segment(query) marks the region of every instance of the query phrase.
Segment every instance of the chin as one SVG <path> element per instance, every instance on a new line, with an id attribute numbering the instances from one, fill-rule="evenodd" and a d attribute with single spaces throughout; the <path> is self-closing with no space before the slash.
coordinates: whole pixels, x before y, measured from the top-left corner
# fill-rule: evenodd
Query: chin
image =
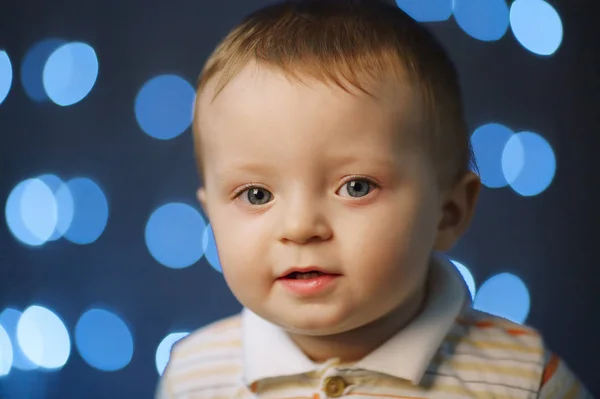
<path id="1" fill-rule="evenodd" d="M 353 329 L 352 325 L 350 325 L 349 320 L 341 314 L 327 314 L 323 312 L 317 314 L 309 312 L 298 312 L 290 317 L 284 316 L 278 319 L 278 324 L 288 332 L 298 334 L 309 336 L 329 336 L 339 334 Z"/>
<path id="2" fill-rule="evenodd" d="M 282 326 L 287 332 L 307 336 L 316 336 L 314 337 L 323 336 L 329 336 L 341 333 L 343 330 L 336 329 L 331 326 L 318 326 L 313 323 L 312 325 L 288 325 Z"/>

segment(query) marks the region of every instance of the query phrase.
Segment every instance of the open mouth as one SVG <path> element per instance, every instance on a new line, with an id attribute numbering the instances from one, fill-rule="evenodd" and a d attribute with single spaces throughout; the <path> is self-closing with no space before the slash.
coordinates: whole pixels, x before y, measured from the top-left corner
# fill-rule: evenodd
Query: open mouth
<path id="1" fill-rule="evenodd" d="M 310 271 L 308 272 L 293 272 L 283 277 L 283 278 L 290 279 L 307 279 L 316 278 L 324 275 L 326 274 L 318 271 Z"/>
<path id="2" fill-rule="evenodd" d="M 294 295 L 305 296 L 309 296 L 316 295 L 322 292 L 327 292 L 335 287 L 335 283 L 342 274 L 331 273 L 322 268 L 316 267 L 296 267 L 298 268 L 288 269 L 278 280 L 278 284 Z"/>

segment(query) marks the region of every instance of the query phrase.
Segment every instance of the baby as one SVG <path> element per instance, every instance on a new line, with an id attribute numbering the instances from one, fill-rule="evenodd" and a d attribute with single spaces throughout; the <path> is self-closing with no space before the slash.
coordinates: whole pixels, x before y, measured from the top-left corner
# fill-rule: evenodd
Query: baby
<path id="1" fill-rule="evenodd" d="M 200 329 L 175 345 L 157 393 L 159 399 L 300 398 L 582 398 L 590 396 L 564 363 L 547 349 L 537 331 L 472 309 L 466 286 L 454 266 L 442 256 L 466 231 L 473 215 L 481 183 L 475 173 L 456 71 L 442 48 L 427 31 L 397 7 L 373 0 L 304 0 L 268 5 L 249 16 L 224 39 L 208 60 L 200 78 L 193 125 L 196 155 L 203 184 L 197 196 L 212 226 L 225 281 L 244 308 L 242 313 Z"/>

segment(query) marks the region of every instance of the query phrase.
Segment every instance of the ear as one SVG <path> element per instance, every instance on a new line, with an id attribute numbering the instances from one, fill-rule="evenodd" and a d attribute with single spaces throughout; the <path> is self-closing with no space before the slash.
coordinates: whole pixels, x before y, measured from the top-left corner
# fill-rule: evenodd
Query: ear
<path id="1" fill-rule="evenodd" d="M 468 172 L 447 194 L 442 205 L 442 216 L 438 228 L 438 232 L 434 248 L 435 250 L 444 252 L 450 250 L 467 230 L 473 217 L 481 187 L 481 182 L 479 176 L 472 172 Z"/>
<path id="2" fill-rule="evenodd" d="M 200 187 L 197 191 L 196 195 L 199 202 L 202 208 L 204 215 L 208 216 L 206 201 L 206 194 L 205 189 L 204 187 Z"/>

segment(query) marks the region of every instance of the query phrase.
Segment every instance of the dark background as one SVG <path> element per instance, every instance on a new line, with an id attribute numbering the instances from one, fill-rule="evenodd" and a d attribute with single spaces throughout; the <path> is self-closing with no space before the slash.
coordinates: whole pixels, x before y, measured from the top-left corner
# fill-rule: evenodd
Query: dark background
<path id="1" fill-rule="evenodd" d="M 194 82 L 203 64 L 217 42 L 246 14 L 265 3 L 257 0 L 194 1 L 190 0 L 102 1 L 95 0 L 19 1 L 0 0 L 0 47 L 10 54 L 15 75 L 11 91 L 0 107 L 0 198 L 3 204 L 12 189 L 20 180 L 50 171 L 66 179 L 83 173 L 101 183 L 110 204 L 109 222 L 103 235 L 93 245 L 77 246 L 63 240 L 35 250 L 14 240 L 3 218 L 0 222 L 0 310 L 8 306 L 23 309 L 35 302 L 57 310 L 70 331 L 83 311 L 97 303 L 119 311 L 131 328 L 135 343 L 134 358 L 125 369 L 108 374 L 89 367 L 73 348 L 67 365 L 58 372 L 24 372 L 13 369 L 7 377 L 0 377 L 0 398 L 23 398 L 151 398 L 158 378 L 154 363 L 155 347 L 168 332 L 194 329 L 241 309 L 220 276 L 203 260 L 188 269 L 174 270 L 161 266 L 150 256 L 144 241 L 144 228 L 148 215 L 160 205 L 174 200 L 196 206 L 194 193 L 199 183 L 195 170 L 189 130 L 171 141 L 153 140 L 141 132 L 133 112 L 133 99 L 142 85 L 157 74 L 174 73 Z M 596 256 L 600 200 L 597 133 L 600 129 L 600 5 L 594 1 L 552 0 L 552 4 L 561 14 L 565 33 L 562 45 L 553 57 L 539 57 L 521 48 L 510 31 L 498 42 L 480 42 L 466 35 L 453 20 L 428 24 L 446 46 L 460 71 L 471 129 L 494 120 L 517 130 L 536 129 L 553 145 L 558 165 L 554 182 L 542 195 L 523 198 L 509 189 L 484 189 L 472 229 L 450 255 L 468 264 L 478 284 L 502 271 L 516 272 L 528 285 L 532 303 L 527 323 L 541 330 L 549 346 L 559 353 L 595 394 L 600 394 L 600 325 L 600 297 Z M 48 36 L 86 42 L 96 50 L 101 68 L 94 88 L 82 102 L 70 107 L 31 102 L 20 86 L 18 65 L 29 47 Z"/>

